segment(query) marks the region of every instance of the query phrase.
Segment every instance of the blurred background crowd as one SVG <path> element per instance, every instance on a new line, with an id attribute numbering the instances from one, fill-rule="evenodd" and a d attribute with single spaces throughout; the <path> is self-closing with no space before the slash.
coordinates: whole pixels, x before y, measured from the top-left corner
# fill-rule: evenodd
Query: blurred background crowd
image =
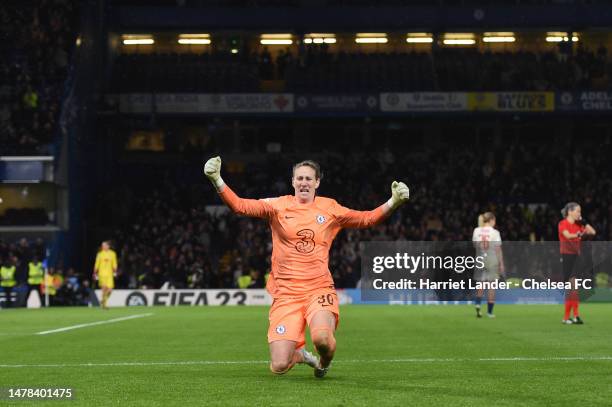
<path id="1" fill-rule="evenodd" d="M 288 49 L 273 54 L 265 47 L 260 51 L 232 54 L 228 51 L 197 54 L 161 53 L 149 54 L 125 54 L 118 57 L 115 64 L 112 89 L 117 92 L 260 92 L 262 80 L 283 80 L 285 91 L 309 93 L 319 92 L 454 91 L 540 91 L 596 89 L 609 89 L 612 66 L 608 61 L 607 48 L 602 44 L 591 50 L 580 43 L 574 53 L 521 51 L 489 52 L 470 49 L 441 49 L 434 52 L 330 52 L 327 46 L 311 47 L 297 53 Z"/>
<path id="2" fill-rule="evenodd" d="M 24 1 L 8 0 L 3 2 L 0 11 L 0 143 L 2 147 L 2 154 L 51 154 L 50 146 L 57 131 L 57 122 L 70 60 L 70 52 L 74 45 L 75 37 L 76 19 L 78 15 L 77 2 L 69 0 L 54 0 Z"/>

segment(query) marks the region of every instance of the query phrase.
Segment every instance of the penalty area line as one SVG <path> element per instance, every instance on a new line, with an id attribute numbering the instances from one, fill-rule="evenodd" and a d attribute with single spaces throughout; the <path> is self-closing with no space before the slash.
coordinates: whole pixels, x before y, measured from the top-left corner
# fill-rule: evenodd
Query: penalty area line
<path id="1" fill-rule="evenodd" d="M 144 314 L 138 314 L 101 321 L 94 322 L 75 325 L 51 330 L 43 331 L 35 333 L 35 335 L 44 335 L 61 332 L 88 327 L 118 322 L 128 320 L 139 318 L 146 317 L 153 315 L 153 313 L 148 313 Z"/>
<path id="2" fill-rule="evenodd" d="M 412 358 L 400 359 L 340 360 L 334 361 L 334 364 L 373 363 L 430 363 L 499 362 L 554 362 L 577 361 L 612 361 L 612 356 L 577 356 L 575 357 L 533 357 L 477 358 L 472 359 L 466 358 Z M 92 367 L 151 366 L 172 366 L 217 365 L 244 365 L 269 364 L 268 360 L 219 361 L 207 360 L 189 361 L 129 362 L 84 363 L 60 363 L 38 364 L 0 364 L 0 368 L 33 368 L 37 367 L 44 368 Z"/>

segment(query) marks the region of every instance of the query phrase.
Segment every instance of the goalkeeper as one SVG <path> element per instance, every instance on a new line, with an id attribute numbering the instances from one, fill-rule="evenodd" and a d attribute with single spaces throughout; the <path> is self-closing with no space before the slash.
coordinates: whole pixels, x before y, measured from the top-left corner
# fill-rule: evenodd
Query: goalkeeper
<path id="1" fill-rule="evenodd" d="M 207 161 L 204 168 L 205 175 L 210 179 L 225 204 L 236 214 L 267 219 L 271 229 L 273 246 L 271 262 L 271 273 L 266 287 L 273 299 L 269 315 L 268 339 L 271 358 L 270 370 L 276 374 L 284 374 L 297 363 L 304 363 L 314 368 L 314 376 L 325 377 L 336 350 L 336 341 L 334 335 L 339 319 L 338 299 L 328 264 L 329 251 L 336 235 L 343 228 L 364 228 L 376 225 L 409 199 L 409 189 L 403 182 L 393 182 L 391 186 L 391 198 L 372 211 L 357 211 L 342 206 L 332 199 L 315 195 L 321 181 L 320 167 L 316 162 L 308 160 L 295 164 L 293 168 L 292 184 L 295 194 L 265 199 L 244 199 L 239 197 L 225 184 L 220 175 L 221 157 L 214 157 Z M 305 326 L 309 327 L 311 337 L 320 359 L 305 350 Z"/>

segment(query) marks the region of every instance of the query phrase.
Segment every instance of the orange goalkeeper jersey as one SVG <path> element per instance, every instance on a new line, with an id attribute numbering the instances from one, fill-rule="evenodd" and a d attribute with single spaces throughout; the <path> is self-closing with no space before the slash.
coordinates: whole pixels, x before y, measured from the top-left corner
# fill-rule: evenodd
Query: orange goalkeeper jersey
<path id="1" fill-rule="evenodd" d="M 329 288 L 334 286 L 328 264 L 329 252 L 334 238 L 342 228 L 364 228 L 379 224 L 384 218 L 383 204 L 372 211 L 356 211 L 342 206 L 332 199 L 318 196 L 311 204 L 300 204 L 295 197 L 290 195 L 265 199 L 241 199 L 226 185 L 220 196 L 232 211 L 239 214 L 268 219 L 272 233 L 273 249 L 271 263 L 271 274 L 267 284 L 267 291 L 275 298 L 302 297 L 321 288 Z"/>

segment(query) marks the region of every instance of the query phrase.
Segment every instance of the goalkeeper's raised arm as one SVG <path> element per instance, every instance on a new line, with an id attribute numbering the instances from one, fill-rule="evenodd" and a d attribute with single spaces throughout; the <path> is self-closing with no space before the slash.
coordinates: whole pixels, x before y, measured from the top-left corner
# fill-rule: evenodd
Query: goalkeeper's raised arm
<path id="1" fill-rule="evenodd" d="M 274 209 L 265 200 L 259 199 L 243 199 L 236 195 L 232 189 L 227 186 L 221 177 L 220 171 L 222 162 L 220 156 L 211 158 L 205 163 L 204 172 L 216 189 L 224 203 L 234 212 L 242 215 L 263 218 L 269 218 L 274 213 Z"/>

